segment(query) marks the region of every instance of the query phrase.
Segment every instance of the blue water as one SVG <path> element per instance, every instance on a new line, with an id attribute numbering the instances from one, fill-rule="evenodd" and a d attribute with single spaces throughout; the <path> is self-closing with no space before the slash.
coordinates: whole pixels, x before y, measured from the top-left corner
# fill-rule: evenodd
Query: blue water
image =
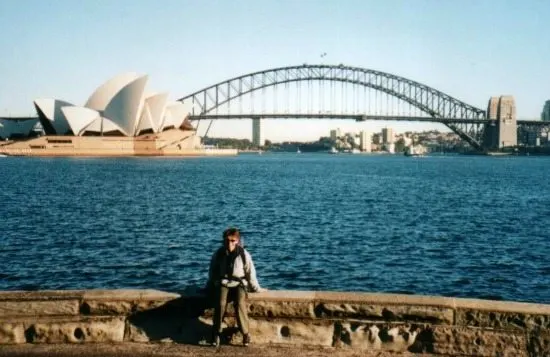
<path id="1" fill-rule="evenodd" d="M 223 229 L 231 225 L 241 227 L 246 245 L 254 259 L 261 285 L 270 289 L 328 290 L 387 292 L 485 298 L 550 303 L 550 157 L 505 157 L 449 156 L 414 158 L 382 156 L 309 154 L 242 155 L 237 157 L 184 159 L 158 158 L 87 159 L 0 158 L 0 290 L 120 288 L 154 288 L 173 292 L 204 284 L 211 254 L 219 246 Z"/>

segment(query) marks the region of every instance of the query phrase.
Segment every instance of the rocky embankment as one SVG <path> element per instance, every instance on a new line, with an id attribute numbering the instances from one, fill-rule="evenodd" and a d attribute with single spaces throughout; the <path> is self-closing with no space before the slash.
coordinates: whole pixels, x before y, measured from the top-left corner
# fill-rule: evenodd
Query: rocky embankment
<path id="1" fill-rule="evenodd" d="M 550 356 L 550 305 L 409 295 L 356 293 L 286 291 L 268 291 L 249 295 L 249 310 L 254 348 L 276 349 L 281 347 L 330 349 L 333 356 L 344 355 L 354 351 L 379 355 L 405 355 L 530 356 Z M 178 345 L 200 346 L 206 343 L 210 335 L 212 310 L 204 296 L 191 294 L 180 294 L 149 290 L 84 290 L 68 291 L 0 292 L 0 350 L 15 354 L 37 344 L 77 344 L 85 346 L 99 346 L 103 343 L 119 346 L 160 345 L 177 350 Z M 228 345 L 241 343 L 231 308 L 226 319 L 224 342 Z M 188 355 L 201 355 L 199 351 Z"/>

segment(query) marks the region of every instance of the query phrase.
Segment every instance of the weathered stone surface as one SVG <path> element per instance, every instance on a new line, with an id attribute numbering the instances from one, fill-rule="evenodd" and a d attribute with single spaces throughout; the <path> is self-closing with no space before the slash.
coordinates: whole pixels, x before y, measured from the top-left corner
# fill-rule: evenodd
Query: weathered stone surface
<path id="1" fill-rule="evenodd" d="M 546 356 L 550 356 L 550 331 L 537 328 L 530 332 L 528 339 L 528 355 L 531 357 Z"/>
<path id="2" fill-rule="evenodd" d="M 334 326 L 332 322 L 326 321 L 317 321 L 289 320 L 277 319 L 269 321 L 261 319 L 250 319 L 250 332 L 253 337 L 254 343 L 261 344 L 276 344 L 278 343 L 296 345 L 304 345 L 333 346 Z M 232 338 L 238 338 L 238 334 L 234 334 Z"/>
<path id="3" fill-rule="evenodd" d="M 334 341 L 334 346 L 339 347 L 350 347 L 356 349 L 363 349 L 384 351 L 403 352 L 408 351 L 409 347 L 414 344 L 417 336 L 421 329 L 418 325 L 368 324 L 357 322 L 343 322 L 335 324 Z"/>
<path id="4" fill-rule="evenodd" d="M 138 312 L 153 309 L 163 305 L 167 302 L 163 300 L 152 300 L 130 301 L 124 301 L 118 300 L 114 301 L 102 300 L 86 300 L 80 306 L 80 313 L 86 315 L 127 315 Z"/>
<path id="5" fill-rule="evenodd" d="M 18 344 L 26 342 L 25 337 L 23 323 L 18 323 L 0 322 L 0 344 Z"/>
<path id="6" fill-rule="evenodd" d="M 537 328 L 550 329 L 550 315 L 534 314 L 519 312 L 506 311 L 506 312 L 469 309 L 460 308 L 455 311 L 456 320 L 455 324 L 461 326 L 487 327 L 501 329 L 524 330 L 531 330 Z"/>
<path id="7" fill-rule="evenodd" d="M 73 319 L 67 320 L 59 319 L 41 319 L 37 322 L 26 326 L 25 334 L 27 343 L 72 343 L 95 342 L 122 342 L 124 338 L 124 328 L 125 330 L 124 318 L 120 317 L 98 317 L 96 318 L 86 318 L 78 320 Z"/>
<path id="8" fill-rule="evenodd" d="M 441 355 L 550 357 L 550 305 L 390 294 L 323 292 L 268 291 L 249 295 L 250 331 L 255 345 L 272 344 L 302 346 L 336 346 L 344 350 L 351 350 L 409 353 L 436 353 Z M 176 343 L 199 344 L 209 339 L 212 331 L 212 302 L 200 294 L 182 296 L 155 290 L 89 290 L 91 291 L 0 292 L 0 344 L 110 342 L 153 342 L 172 341 Z M 224 341 L 240 343 L 241 337 L 236 326 L 232 304 L 229 304 L 224 326 Z"/>
<path id="9" fill-rule="evenodd" d="M 108 290 L 97 289 L 93 290 L 88 290 L 84 292 L 83 297 L 84 301 L 91 300 L 98 300 L 121 301 L 155 300 L 161 300 L 166 301 L 176 299 L 181 297 L 179 294 L 171 293 L 150 289 L 140 290 L 142 289 L 122 289 Z"/>
<path id="10" fill-rule="evenodd" d="M 527 357 L 527 345 L 525 335 L 520 333 L 514 334 L 507 331 L 497 331 L 489 329 L 475 328 L 433 326 L 432 345 L 426 350 L 438 354 L 461 355 L 487 357 L 501 356 L 504 357 Z"/>
<path id="11" fill-rule="evenodd" d="M 550 305 L 544 304 L 527 303 L 510 301 L 500 301 L 477 299 L 455 298 L 455 307 L 456 309 L 484 311 L 505 312 L 510 312 L 531 315 L 550 315 Z"/>
<path id="12" fill-rule="evenodd" d="M 248 307 L 249 315 L 254 317 L 275 318 L 285 317 L 298 318 L 315 318 L 314 307 L 313 302 L 280 301 L 262 301 L 256 300 L 249 303 Z"/>
<path id="13" fill-rule="evenodd" d="M 455 306 L 455 299 L 446 297 L 415 295 L 391 294 L 369 293 L 337 292 L 315 292 L 315 300 L 323 302 L 338 302 L 359 303 L 379 305 L 406 305 L 429 306 L 436 306 L 454 308 Z"/>
<path id="14" fill-rule="evenodd" d="M 326 303 L 322 302 L 315 305 L 315 315 L 319 318 L 347 318 L 381 321 L 427 322 L 441 324 L 452 324 L 454 313 L 452 309 L 444 307 L 405 305 L 379 305 L 341 302 L 342 303 Z"/>
<path id="15" fill-rule="evenodd" d="M 31 301 L 28 300 L 18 301 L 3 300 L 5 301 L 0 301 L 0 317 L 4 318 L 10 316 L 30 316 L 53 315 L 77 315 L 79 312 L 79 304 L 78 300 L 59 300 Z"/>
<path id="16" fill-rule="evenodd" d="M 249 300 L 252 301 L 258 300 L 265 301 L 290 301 L 309 302 L 315 300 L 317 293 L 310 291 L 303 291 L 281 290 L 270 290 L 259 293 L 249 293 Z"/>
<path id="17" fill-rule="evenodd" d="M 24 301 L 61 300 L 71 300 L 75 299 L 77 300 L 81 299 L 85 291 L 83 290 L 43 290 L 39 291 L 0 291 L 0 301 L 5 301 L 9 300 L 14 301 Z"/>
<path id="18" fill-rule="evenodd" d="M 148 332 L 144 329 L 127 322 L 126 324 L 124 336 L 123 340 L 126 342 L 141 342 L 139 343 L 151 342 L 151 340 L 147 333 Z"/>
<path id="19" fill-rule="evenodd" d="M 186 325 L 192 325 L 196 330 L 200 325 L 199 317 L 190 317 L 183 314 L 179 314 L 176 310 L 166 309 L 156 309 L 139 312 L 127 317 L 126 322 L 125 337 L 125 341 L 137 342 L 158 341 L 166 339 L 170 339 L 176 342 L 187 343 L 198 343 L 184 334 L 195 333 L 189 329 L 186 329 Z M 194 322 L 194 325 L 189 322 Z"/>

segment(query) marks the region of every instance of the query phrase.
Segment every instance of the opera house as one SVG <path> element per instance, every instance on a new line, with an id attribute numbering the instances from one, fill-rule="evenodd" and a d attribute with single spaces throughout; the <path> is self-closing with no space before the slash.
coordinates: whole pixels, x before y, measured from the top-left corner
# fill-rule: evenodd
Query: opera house
<path id="1" fill-rule="evenodd" d="M 147 76 L 134 73 L 125 73 L 112 78 L 96 89 L 83 106 L 78 106 L 58 99 L 35 99 L 34 104 L 38 117 L 25 120 L 10 120 L 4 119 L 0 121 L 0 136 L 4 138 L 13 137 L 17 134 L 21 137 L 28 136 L 39 121 L 44 135 L 20 141 L 6 141 L 0 148 L 0 153 L 11 155 L 50 156 L 162 156 L 233 155 L 237 152 L 233 150 L 207 150 L 202 147 L 200 139 L 188 118 L 192 108 L 182 102 L 169 102 L 167 93 L 146 93 Z"/>

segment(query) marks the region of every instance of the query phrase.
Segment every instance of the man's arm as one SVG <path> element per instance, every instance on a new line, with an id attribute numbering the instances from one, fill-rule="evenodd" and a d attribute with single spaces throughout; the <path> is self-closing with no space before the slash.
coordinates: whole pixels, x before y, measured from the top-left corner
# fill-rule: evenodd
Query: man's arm
<path id="1" fill-rule="evenodd" d="M 249 284 L 250 291 L 253 292 L 259 292 L 264 290 L 266 290 L 261 288 L 257 279 L 256 272 L 253 261 L 249 252 L 245 250 L 246 260 L 245 270 L 246 278 Z"/>

